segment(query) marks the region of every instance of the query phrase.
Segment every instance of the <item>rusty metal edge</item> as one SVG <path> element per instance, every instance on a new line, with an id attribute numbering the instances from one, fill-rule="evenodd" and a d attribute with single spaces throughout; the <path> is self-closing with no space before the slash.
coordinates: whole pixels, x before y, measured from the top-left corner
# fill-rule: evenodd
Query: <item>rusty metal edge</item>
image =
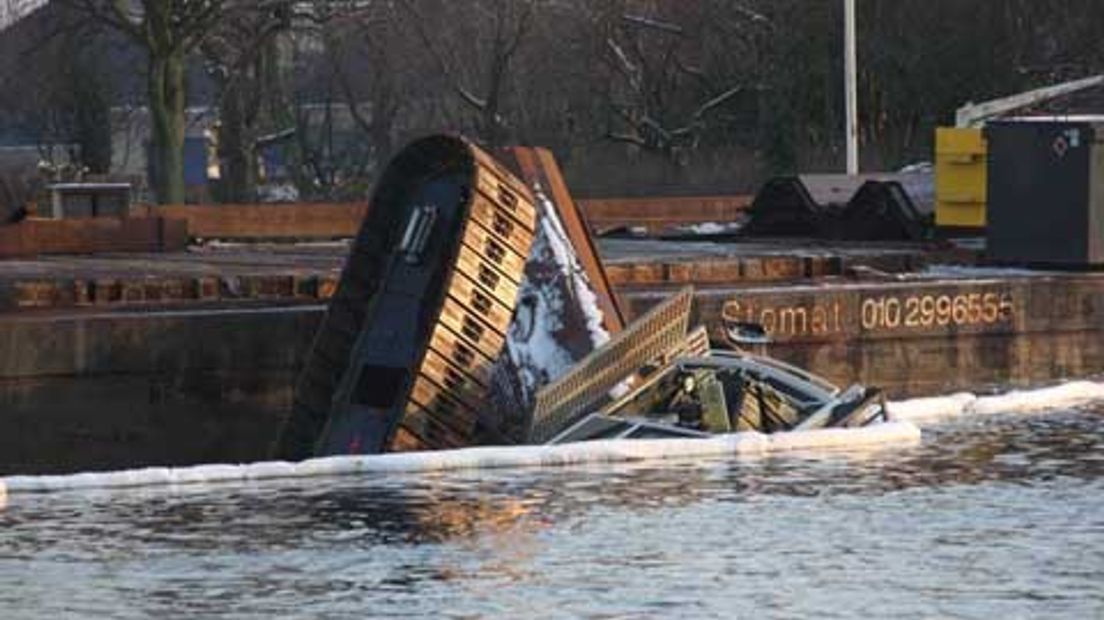
<path id="1" fill-rule="evenodd" d="M 611 335 L 620 332 L 625 326 L 624 315 L 616 298 L 588 228 L 575 201 L 572 197 L 553 154 L 545 148 L 516 146 L 506 149 L 523 180 L 532 187 L 538 186 L 545 189 L 547 197 L 553 204 L 586 274 L 598 297 L 603 314 L 603 325 Z"/>

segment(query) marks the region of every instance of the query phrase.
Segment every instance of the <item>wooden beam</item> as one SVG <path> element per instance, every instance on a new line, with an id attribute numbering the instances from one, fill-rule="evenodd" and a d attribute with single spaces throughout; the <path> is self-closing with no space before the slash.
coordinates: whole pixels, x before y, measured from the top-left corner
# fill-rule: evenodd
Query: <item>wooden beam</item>
<path id="1" fill-rule="evenodd" d="M 746 195 L 720 195 L 716 196 L 620 198 L 580 199 L 578 203 L 587 221 L 594 230 L 599 232 L 623 226 L 644 227 L 650 232 L 656 232 L 680 226 L 709 222 L 723 223 L 736 221 L 751 204 L 754 196 Z"/>
<path id="2" fill-rule="evenodd" d="M 346 238 L 355 236 L 367 212 L 367 202 L 352 203 L 229 204 L 223 205 L 170 205 L 137 207 L 137 212 L 187 221 L 189 233 L 193 238 L 250 240 L 273 239 L 287 240 L 294 239 L 308 240 Z"/>
<path id="3" fill-rule="evenodd" d="M 10 258 L 52 254 L 85 254 L 101 252 L 158 252 L 183 250 L 187 245 L 188 237 L 187 226 L 183 221 L 166 219 L 162 217 L 136 217 L 132 218 L 87 218 L 64 220 L 27 219 L 19 223 L 0 227 L 0 258 Z"/>

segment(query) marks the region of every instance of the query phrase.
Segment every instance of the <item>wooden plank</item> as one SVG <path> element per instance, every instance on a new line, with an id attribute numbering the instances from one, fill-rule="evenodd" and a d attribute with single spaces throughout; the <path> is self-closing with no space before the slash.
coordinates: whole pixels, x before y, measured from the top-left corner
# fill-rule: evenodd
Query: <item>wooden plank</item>
<path id="1" fill-rule="evenodd" d="M 158 252 L 183 250 L 187 244 L 187 227 L 183 222 L 159 217 L 138 217 L 134 218 L 95 218 L 60 220 L 28 219 L 14 225 L 0 227 L 0 258 L 10 258 L 52 254 L 85 254 L 101 252 Z"/>
<path id="2" fill-rule="evenodd" d="M 685 344 L 694 297 L 693 289 L 688 287 L 649 310 L 603 345 L 589 354 L 554 382 L 544 386 L 538 391 L 534 408 L 527 421 L 527 441 L 531 443 L 544 443 L 587 414 L 597 409 L 613 388 L 636 372 L 647 363 Z"/>
<path id="3" fill-rule="evenodd" d="M 628 198 L 579 199 L 578 203 L 587 221 L 593 229 L 600 231 L 625 226 L 642 227 L 653 233 L 683 225 L 710 222 L 734 222 L 751 206 L 753 195 L 716 195 L 711 196 L 652 197 Z"/>
<path id="4" fill-rule="evenodd" d="M 131 211 L 187 221 L 191 237 L 207 239 L 333 239 L 355 236 L 368 210 L 367 202 L 350 203 L 294 203 L 202 205 L 169 205 L 133 207 Z"/>

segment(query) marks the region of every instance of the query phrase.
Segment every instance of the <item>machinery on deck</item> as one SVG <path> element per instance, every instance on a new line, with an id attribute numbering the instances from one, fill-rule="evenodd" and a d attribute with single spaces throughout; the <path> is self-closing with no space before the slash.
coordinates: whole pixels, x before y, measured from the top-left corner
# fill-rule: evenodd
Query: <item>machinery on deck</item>
<path id="1" fill-rule="evenodd" d="M 936 131 L 936 197 L 935 222 L 938 227 L 978 230 L 986 226 L 988 195 L 987 187 L 988 159 L 988 146 L 982 130 L 988 121 L 1028 107 L 1104 84 L 1104 74 L 1032 90 L 979 103 L 970 102 L 957 109 L 954 127 L 939 127 Z"/>
<path id="2" fill-rule="evenodd" d="M 1104 74 L 1089 77 L 1040 88 L 980 103 L 969 102 L 956 110 L 956 128 L 969 128 L 980 129 L 990 119 L 1059 97 L 1078 92 L 1104 84 Z"/>
<path id="3" fill-rule="evenodd" d="M 750 219 L 740 232 L 747 237 L 795 237 L 855 241 L 923 241 L 929 236 L 931 213 L 917 205 L 904 185 L 910 175 L 885 175 L 855 176 L 822 174 L 775 177 L 769 180 L 756 195 L 749 212 Z"/>
<path id="4" fill-rule="evenodd" d="M 856 385 L 844 390 L 813 374 L 771 358 L 740 350 L 712 350 L 702 327 L 686 334 L 693 289 L 687 289 L 650 311 L 556 382 L 539 391 L 529 426 L 529 443 L 560 443 L 585 440 L 678 437 L 702 437 L 717 433 L 751 431 L 768 433 L 834 427 L 857 427 L 886 419 L 885 402 L 880 390 Z"/>
<path id="5" fill-rule="evenodd" d="M 746 353 L 720 350 L 698 357 L 680 358 L 648 375 L 640 386 L 594 413 L 588 415 L 552 438 L 548 444 L 603 438 L 648 438 L 674 436 L 700 437 L 715 433 L 754 431 L 768 433 L 829 427 L 857 427 L 885 420 L 885 403 L 880 390 L 855 386 L 843 391 L 819 377 L 773 359 Z"/>

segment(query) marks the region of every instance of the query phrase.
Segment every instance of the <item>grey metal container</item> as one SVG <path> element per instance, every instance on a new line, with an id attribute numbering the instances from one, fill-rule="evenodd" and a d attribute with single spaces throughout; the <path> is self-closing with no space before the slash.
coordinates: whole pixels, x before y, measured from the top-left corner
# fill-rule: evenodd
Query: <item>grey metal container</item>
<path id="1" fill-rule="evenodd" d="M 94 217 L 124 217 L 128 216 L 131 199 L 131 187 L 129 183 L 96 183 L 76 182 L 51 184 L 46 188 L 50 191 L 49 212 L 40 212 L 41 215 L 57 219 L 64 219 Z"/>
<path id="2" fill-rule="evenodd" d="M 985 129 L 989 152 L 987 254 L 991 260 L 1002 263 L 1075 268 L 1104 267 L 1104 117 L 1048 117 L 991 122 Z"/>

